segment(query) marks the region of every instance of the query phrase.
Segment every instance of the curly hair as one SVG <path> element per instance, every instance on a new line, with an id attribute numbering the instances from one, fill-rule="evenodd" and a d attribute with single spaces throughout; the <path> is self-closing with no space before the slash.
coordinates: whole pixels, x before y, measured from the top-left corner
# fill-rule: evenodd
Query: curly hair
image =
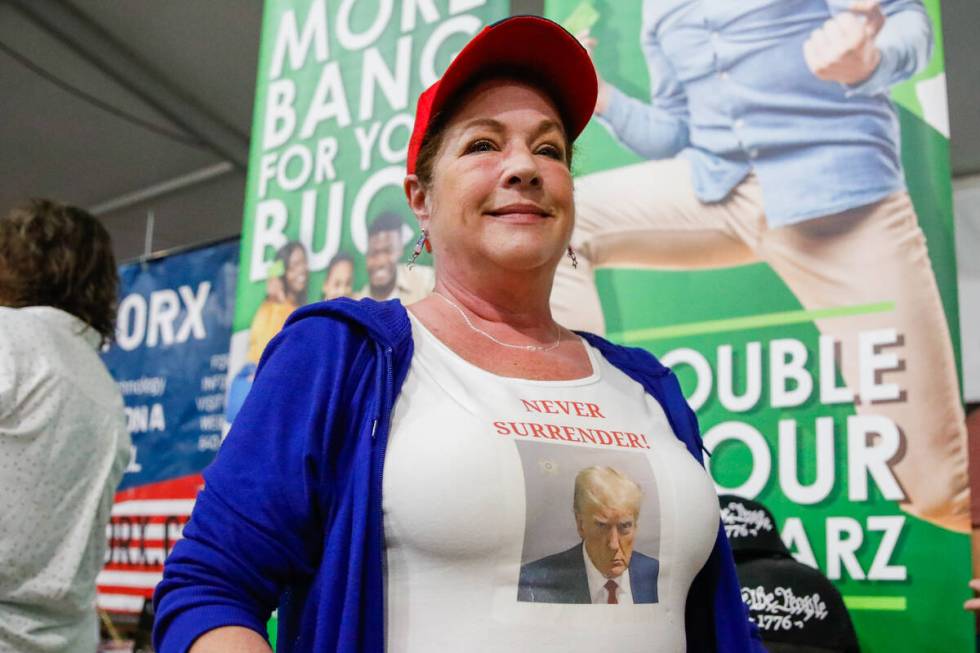
<path id="1" fill-rule="evenodd" d="M 0 219 L 0 305 L 16 308 L 28 306 L 51 306 L 65 311 L 81 319 L 101 335 L 103 344 L 111 340 L 114 332 L 119 281 L 109 233 L 99 221 L 84 210 L 45 199 L 32 199 Z"/>

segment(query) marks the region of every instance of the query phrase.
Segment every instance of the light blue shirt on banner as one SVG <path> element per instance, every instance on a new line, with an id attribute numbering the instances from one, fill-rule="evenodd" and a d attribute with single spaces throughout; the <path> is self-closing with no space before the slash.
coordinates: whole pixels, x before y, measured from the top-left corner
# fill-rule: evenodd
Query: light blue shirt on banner
<path id="1" fill-rule="evenodd" d="M 883 56 L 873 75 L 856 87 L 818 80 L 804 63 L 803 45 L 812 33 L 834 14 L 847 10 L 851 0 L 644 0 L 641 42 L 649 69 L 651 99 L 647 103 L 614 90 L 609 105 L 600 118 L 625 145 L 648 160 L 684 156 L 692 162 L 694 190 L 702 202 L 720 201 L 752 171 L 760 183 L 768 225 L 777 227 L 866 205 L 904 188 L 897 117 L 888 97 L 888 88 L 922 70 L 929 58 L 933 41 L 931 24 L 920 0 L 880 0 L 886 20 L 875 41 Z"/>

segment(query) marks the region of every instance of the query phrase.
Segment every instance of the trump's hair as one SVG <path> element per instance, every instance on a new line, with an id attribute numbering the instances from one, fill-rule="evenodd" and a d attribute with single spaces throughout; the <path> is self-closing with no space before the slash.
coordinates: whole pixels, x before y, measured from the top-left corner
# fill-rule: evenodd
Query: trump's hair
<path id="1" fill-rule="evenodd" d="M 633 512 L 634 518 L 638 518 L 643 496 L 643 492 L 639 485 L 625 474 L 611 467 L 593 466 L 581 470 L 576 476 L 574 488 L 573 510 L 576 515 L 580 515 L 589 507 L 599 507 L 623 509 L 629 509 Z"/>

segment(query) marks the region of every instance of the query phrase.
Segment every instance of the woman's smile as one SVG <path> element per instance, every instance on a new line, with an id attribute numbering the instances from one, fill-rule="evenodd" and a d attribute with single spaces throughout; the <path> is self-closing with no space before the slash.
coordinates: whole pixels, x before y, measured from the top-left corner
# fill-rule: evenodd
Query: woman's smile
<path id="1" fill-rule="evenodd" d="M 485 212 L 485 215 L 497 220 L 505 221 L 511 224 L 538 224 L 553 217 L 553 212 L 543 208 L 534 203 L 524 202 L 500 206 Z"/>

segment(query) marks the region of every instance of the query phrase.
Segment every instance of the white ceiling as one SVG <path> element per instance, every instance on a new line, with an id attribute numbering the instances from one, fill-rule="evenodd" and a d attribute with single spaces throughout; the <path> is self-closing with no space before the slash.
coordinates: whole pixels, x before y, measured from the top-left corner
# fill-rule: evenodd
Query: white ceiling
<path id="1" fill-rule="evenodd" d="M 261 0 L 170 0 L 161 3 L 150 0 L 26 0 L 0 2 L 0 78 L 2 85 L 0 136 L 0 211 L 29 196 L 45 196 L 96 209 L 111 230 L 119 258 L 129 258 L 142 252 L 147 210 L 156 213 L 153 249 L 176 247 L 236 234 L 240 226 L 262 10 Z M 214 176 L 207 181 L 114 211 L 106 203 L 203 170 Z M 136 125 L 131 118 L 150 125 Z"/>
<path id="2" fill-rule="evenodd" d="M 0 212 L 29 196 L 51 197 L 96 210 L 111 231 L 119 259 L 129 259 L 143 252 L 148 211 L 154 214 L 153 250 L 181 247 L 238 234 L 240 228 L 263 2 L 255 0 L 0 0 L 0 182 Z M 975 37 L 980 24 L 980 4 L 975 0 L 942 0 L 951 118 L 953 169 L 957 176 L 980 172 L 980 74 Z M 513 10 L 527 14 L 541 2 L 512 0 Z"/>

